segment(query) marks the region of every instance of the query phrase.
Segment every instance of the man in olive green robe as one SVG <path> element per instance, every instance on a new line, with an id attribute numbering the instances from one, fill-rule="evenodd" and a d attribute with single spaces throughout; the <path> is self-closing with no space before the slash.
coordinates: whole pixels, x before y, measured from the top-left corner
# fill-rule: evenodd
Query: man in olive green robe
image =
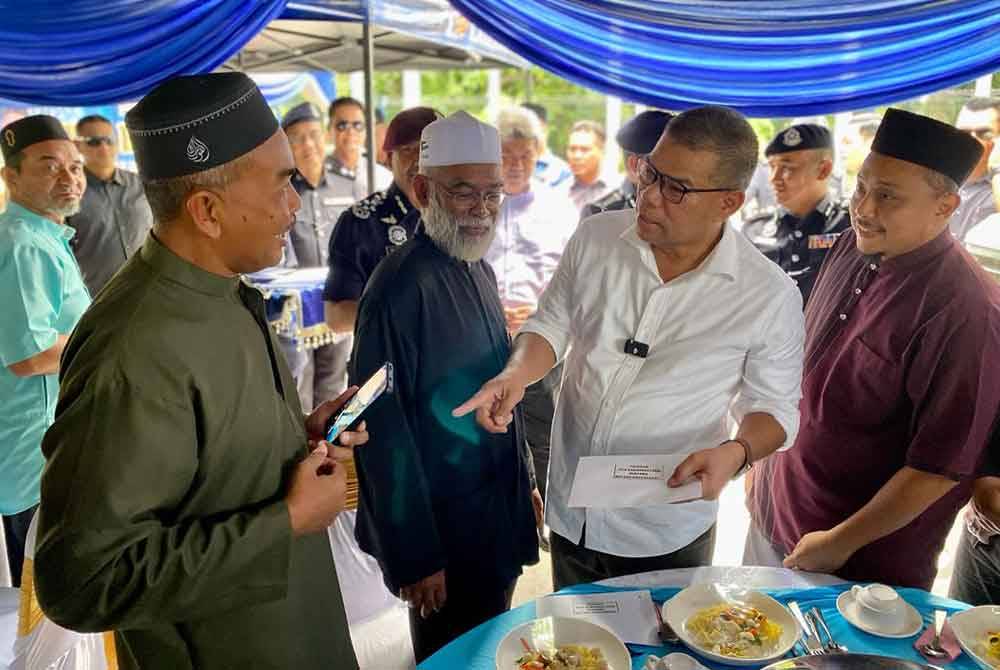
<path id="1" fill-rule="evenodd" d="M 286 139 L 256 86 L 243 74 L 228 73 L 175 78 L 154 89 L 126 117 L 139 168 L 156 222 L 150 239 L 109 284 L 75 329 L 64 354 L 57 416 L 42 445 L 46 457 L 35 562 L 37 596 L 46 615 L 61 626 L 79 631 L 114 630 L 119 667 L 163 670 L 264 669 L 352 670 L 357 669 L 326 529 L 345 504 L 345 468 L 333 457 L 346 450 L 322 444 L 308 457 L 308 441 L 320 439 L 324 422 L 344 399 L 325 404 L 307 418 L 302 413 L 294 382 L 266 320 L 262 295 L 240 281 L 240 275 L 278 262 L 300 200 L 289 182 L 294 166 Z M 342 445 L 361 444 L 368 438 L 363 428 L 342 438 Z"/>

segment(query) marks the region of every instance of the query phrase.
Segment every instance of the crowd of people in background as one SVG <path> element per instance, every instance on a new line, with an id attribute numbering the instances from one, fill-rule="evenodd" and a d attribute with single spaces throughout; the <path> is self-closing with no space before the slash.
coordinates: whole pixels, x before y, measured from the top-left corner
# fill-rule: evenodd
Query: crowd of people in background
<path id="1" fill-rule="evenodd" d="M 250 79 L 229 74 L 174 78 L 147 95 L 127 116 L 139 174 L 117 167 L 117 130 L 100 115 L 79 119 L 72 138 L 53 117 L 29 116 L 0 130 L 10 203 L 0 218 L 0 296 L 9 318 L 0 335 L 0 508 L 13 583 L 21 583 L 25 546 L 37 527 L 33 584 L 46 615 L 70 629 L 116 631 L 121 667 L 219 667 L 271 658 L 277 667 L 351 667 L 346 621 L 371 600 L 405 599 L 417 662 L 508 607 L 521 569 L 549 551 L 555 589 L 640 572 L 711 564 L 720 491 L 744 473 L 752 524 L 743 561 L 838 574 L 847 579 L 929 588 L 946 535 L 963 507 L 966 522 L 951 594 L 972 604 L 1000 603 L 1000 291 L 962 246 L 978 226 L 1000 225 L 1000 177 L 989 162 L 1000 127 L 1000 100 L 973 98 L 950 124 L 896 109 L 859 127 L 859 144 L 842 157 L 825 123 L 799 119 L 762 143 L 742 114 L 722 107 L 640 112 L 616 133 L 622 165 L 607 165 L 605 128 L 589 119 L 570 127 L 563 158 L 550 152 L 546 108 L 531 104 L 506 108 L 491 122 L 416 106 L 368 129 L 364 104 L 352 98 L 296 105 L 276 120 Z M 667 485 L 701 480 L 703 500 L 662 507 L 603 510 L 568 506 L 576 465 L 584 455 L 686 453 Z M 274 266 L 326 269 L 324 310 L 333 341 L 304 353 L 270 331 L 260 297 L 239 276 Z M 394 365 L 395 389 L 335 446 L 322 442 L 324 422 L 387 360 Z M 357 463 L 359 511 L 344 510 L 344 460 Z M 367 132 L 376 134 L 376 157 L 364 153 Z M 337 528 L 331 559 L 326 528 Z M 273 637 L 249 643 L 265 627 Z"/>

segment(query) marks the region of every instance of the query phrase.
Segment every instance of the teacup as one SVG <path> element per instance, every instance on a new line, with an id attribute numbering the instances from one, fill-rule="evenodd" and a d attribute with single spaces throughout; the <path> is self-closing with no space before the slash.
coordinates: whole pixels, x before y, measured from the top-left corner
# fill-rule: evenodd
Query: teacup
<path id="1" fill-rule="evenodd" d="M 872 584 L 865 586 L 856 585 L 851 588 L 857 605 L 857 615 L 861 622 L 873 628 L 881 630 L 892 629 L 899 625 L 903 613 L 902 600 L 898 593 L 891 587 L 881 584 Z"/>

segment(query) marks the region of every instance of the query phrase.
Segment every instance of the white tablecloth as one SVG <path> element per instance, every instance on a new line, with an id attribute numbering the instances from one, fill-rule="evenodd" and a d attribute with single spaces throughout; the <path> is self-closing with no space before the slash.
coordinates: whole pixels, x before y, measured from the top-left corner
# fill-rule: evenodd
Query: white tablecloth
<path id="1" fill-rule="evenodd" d="M 597 582 L 602 585 L 613 587 L 655 588 L 660 587 L 686 587 L 693 583 L 716 582 L 758 589 L 805 588 L 845 583 L 844 580 L 827 574 L 805 572 L 780 568 L 711 566 L 707 567 L 668 570 L 643 573 Z"/>
<path id="2" fill-rule="evenodd" d="M 0 589 L 0 670 L 7 670 L 13 660 L 13 651 L 17 627 L 17 617 L 19 601 L 19 589 L 5 587 Z"/>

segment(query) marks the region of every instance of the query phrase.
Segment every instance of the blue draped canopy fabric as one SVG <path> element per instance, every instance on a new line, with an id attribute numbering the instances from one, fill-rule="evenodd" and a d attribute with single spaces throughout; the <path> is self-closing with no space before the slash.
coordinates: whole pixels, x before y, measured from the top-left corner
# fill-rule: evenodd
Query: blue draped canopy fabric
<path id="1" fill-rule="evenodd" d="M 703 104 L 725 104 L 754 117 L 788 117 L 860 109 L 912 98 L 962 83 L 1000 69 L 1000 0 L 450 0 L 455 8 L 501 44 L 545 69 L 581 85 L 644 104 L 677 110 Z"/>
<path id="2" fill-rule="evenodd" d="M 288 0 L 0 0 L 0 98 L 41 105 L 93 105 L 136 99 L 170 74 L 209 72 L 221 64 L 283 11 Z"/>
<path id="3" fill-rule="evenodd" d="M 946 88 L 1000 68 L 1000 0 L 451 0 L 474 25 L 520 56 L 574 82 L 630 100 L 673 110 L 709 103 L 730 105 L 754 117 L 786 117 L 867 108 Z M 39 105 L 95 105 L 136 99 L 171 74 L 211 71 L 224 62 L 276 17 L 333 20 L 358 20 L 367 15 L 379 23 L 378 6 L 394 16 L 408 0 L 0 0 L 0 98 Z"/>

